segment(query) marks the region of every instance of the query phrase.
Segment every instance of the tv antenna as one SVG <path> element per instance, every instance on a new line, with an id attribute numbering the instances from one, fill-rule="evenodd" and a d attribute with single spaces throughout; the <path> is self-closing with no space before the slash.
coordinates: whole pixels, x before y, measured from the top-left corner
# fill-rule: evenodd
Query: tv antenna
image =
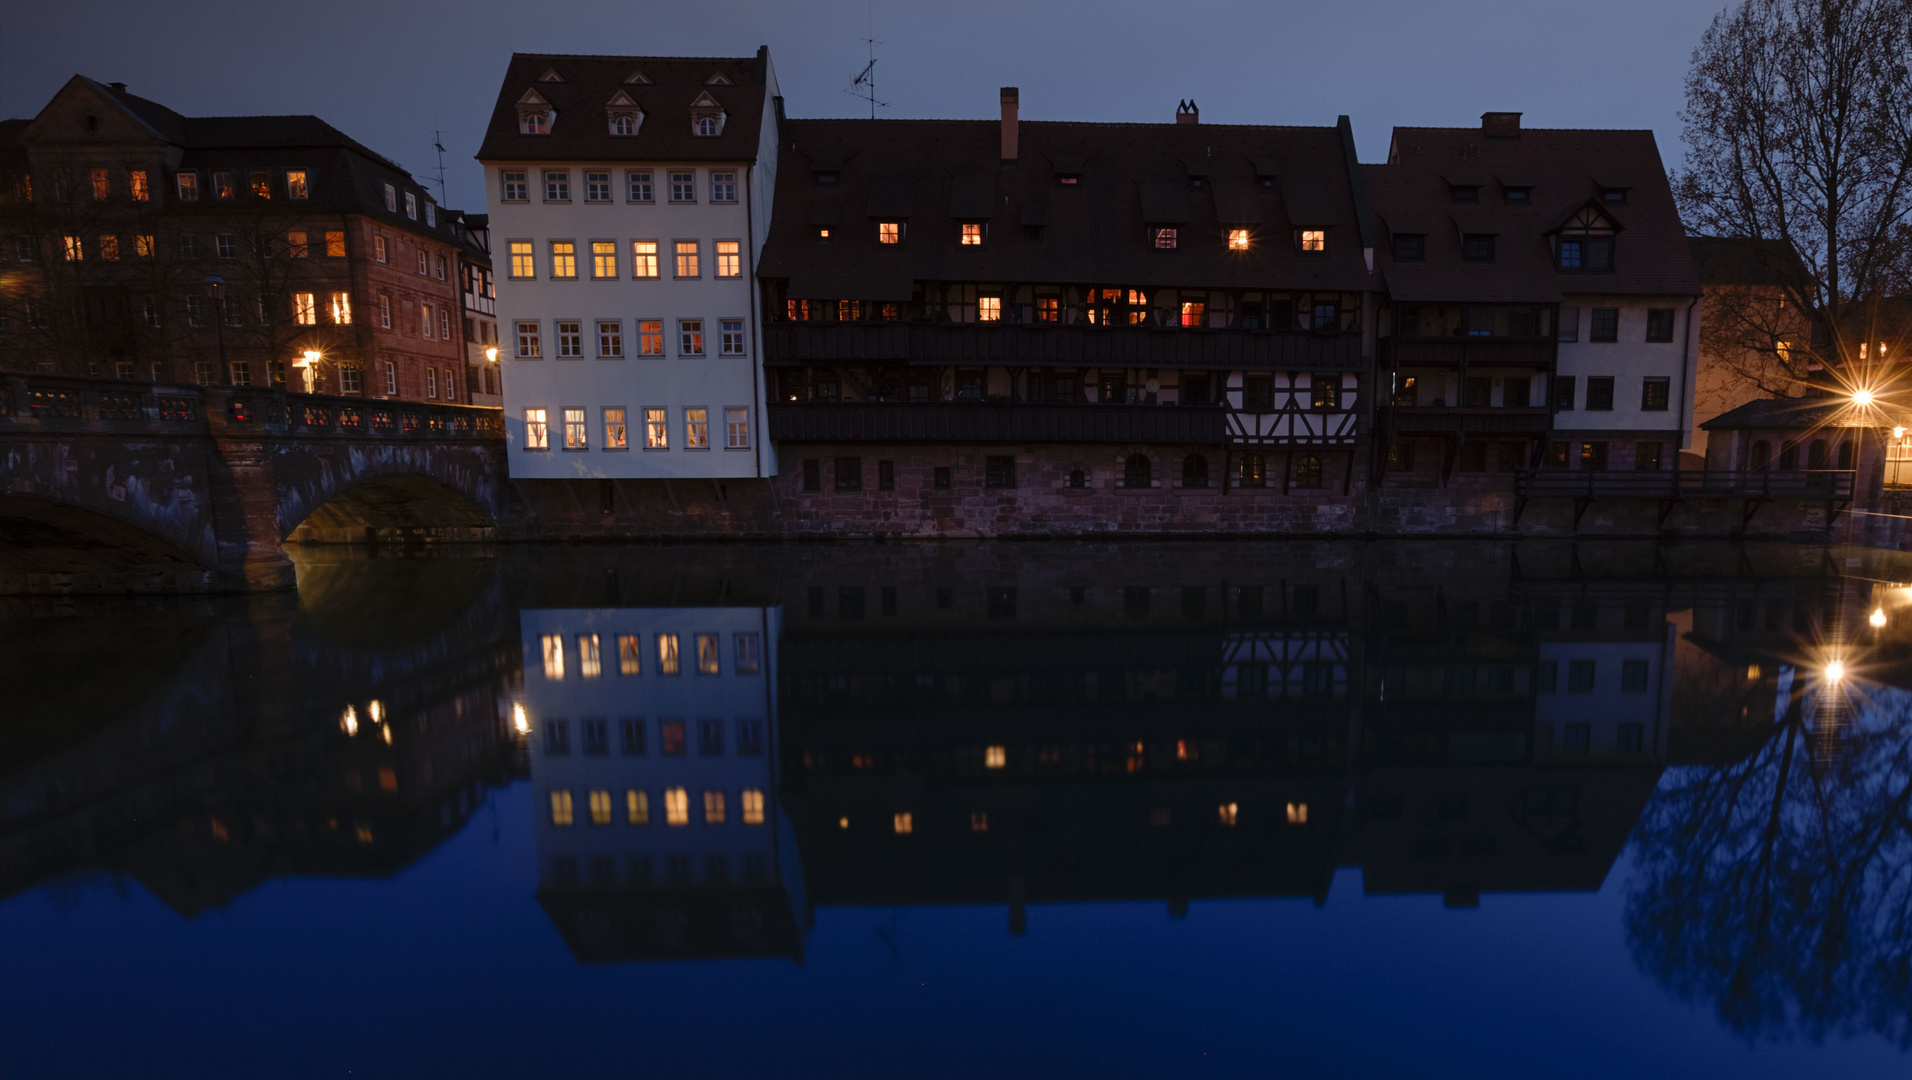
<path id="1" fill-rule="evenodd" d="M 437 181 L 440 188 L 440 198 L 439 202 L 441 206 L 447 205 L 444 160 L 445 149 L 442 144 L 442 130 L 434 130 L 434 146 L 437 153 Z"/>
<path id="2" fill-rule="evenodd" d="M 876 61 L 873 47 L 884 42 L 871 36 L 864 38 L 868 52 L 868 62 L 863 70 L 854 78 L 852 88 L 843 91 L 868 102 L 870 109 L 870 118 L 875 120 L 877 107 L 889 107 L 889 103 L 880 100 L 876 97 L 874 89 L 874 68 Z"/>

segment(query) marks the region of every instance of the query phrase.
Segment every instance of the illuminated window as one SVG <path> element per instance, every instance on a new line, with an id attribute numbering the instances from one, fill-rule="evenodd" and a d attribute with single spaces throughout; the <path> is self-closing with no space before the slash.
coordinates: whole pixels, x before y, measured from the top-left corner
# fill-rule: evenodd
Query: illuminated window
<path id="1" fill-rule="evenodd" d="M 1301 247 L 1304 252 L 1325 252 L 1325 230 L 1317 230 L 1303 229 L 1301 233 Z"/>
<path id="2" fill-rule="evenodd" d="M 611 320 L 597 322 L 598 356 L 605 359 L 622 358 L 622 321 Z"/>
<path id="3" fill-rule="evenodd" d="M 1180 311 L 1180 325 L 1187 327 L 1199 327 L 1204 325 L 1206 320 L 1205 307 L 1205 302 L 1197 301 L 1186 301 L 1181 304 Z"/>
<path id="4" fill-rule="evenodd" d="M 74 235 L 64 235 L 63 240 L 63 252 L 65 260 L 71 262 L 81 261 L 83 257 L 83 246 L 81 237 Z"/>
<path id="5" fill-rule="evenodd" d="M 599 636 L 595 634 L 578 635 L 578 644 L 580 661 L 579 668 L 580 676 L 584 678 L 595 678 L 601 675 L 601 666 Z"/>
<path id="6" fill-rule="evenodd" d="M 666 756 L 683 756 L 686 749 L 686 725 L 682 719 L 663 721 L 660 725 L 660 750 Z"/>
<path id="7" fill-rule="evenodd" d="M 901 234 L 901 224 L 897 222 L 880 222 L 879 227 L 879 242 L 883 244 L 896 244 L 900 242 Z"/>
<path id="8" fill-rule="evenodd" d="M 695 638 L 697 657 L 698 674 L 711 675 L 720 674 L 719 646 L 719 637 L 715 634 L 697 634 Z"/>
<path id="9" fill-rule="evenodd" d="M 820 240 L 828 240 L 831 234 L 830 229 L 826 227 L 822 227 L 818 229 L 817 235 Z"/>
<path id="10" fill-rule="evenodd" d="M 661 408 L 645 409 L 646 425 L 646 448 L 658 450 L 668 449 L 667 418 L 667 410 Z"/>
<path id="11" fill-rule="evenodd" d="M 688 794 L 684 787 L 675 787 L 665 790 L 664 797 L 667 825 L 675 827 L 688 825 Z"/>
<path id="12" fill-rule="evenodd" d="M 352 321 L 352 312 L 350 294 L 345 292 L 332 292 L 329 296 L 329 312 L 332 323 L 338 325 L 350 325 Z"/>
<path id="13" fill-rule="evenodd" d="M 741 276 L 740 241 L 715 241 L 715 249 L 717 261 L 717 278 L 736 278 Z"/>
<path id="14" fill-rule="evenodd" d="M 725 408 L 726 446 L 730 449 L 740 449 L 750 447 L 747 409 L 738 407 Z"/>
<path id="15" fill-rule="evenodd" d="M 1156 228 L 1151 230 L 1153 246 L 1158 249 L 1176 249 L 1178 242 L 1178 228 Z"/>
<path id="16" fill-rule="evenodd" d="M 605 241 L 592 241 L 593 277 L 600 279 L 615 278 L 618 274 L 616 267 L 617 246 L 615 242 Z"/>
<path id="17" fill-rule="evenodd" d="M 663 675 L 679 675 L 679 639 L 677 634 L 658 634 L 659 673 Z"/>
<path id="18" fill-rule="evenodd" d="M 418 214 L 418 206 L 416 193 L 408 192 L 405 195 L 405 211 L 408 218 L 413 220 L 417 220 Z"/>
<path id="19" fill-rule="evenodd" d="M 269 173 L 264 170 L 254 170 L 249 172 L 249 190 L 253 197 L 263 199 L 270 199 L 272 195 Z"/>
<path id="20" fill-rule="evenodd" d="M 695 278 L 700 276 L 699 255 L 699 246 L 697 241 L 681 241 L 674 242 L 675 264 L 675 277 L 680 278 Z"/>
<path id="21" fill-rule="evenodd" d="M 629 676 L 641 675 L 641 635 L 627 634 L 618 636 L 620 675 Z"/>
<path id="22" fill-rule="evenodd" d="M 103 235 L 98 238 L 98 248 L 100 259 L 107 261 L 118 261 L 120 257 L 118 237 L 113 235 Z"/>
<path id="23" fill-rule="evenodd" d="M 913 815 L 906 811 L 893 814 L 893 828 L 895 833 L 899 835 L 905 835 L 913 833 Z"/>
<path id="24" fill-rule="evenodd" d="M 604 445 L 607 450 L 623 450 L 628 448 L 626 417 L 626 409 L 608 407 L 603 409 L 604 434 L 605 436 Z"/>
<path id="25" fill-rule="evenodd" d="M 1002 302 L 1000 297 L 978 297 L 978 320 L 983 322 L 1000 321 L 1001 317 L 1001 306 Z"/>
<path id="26" fill-rule="evenodd" d="M 565 677 L 565 663 L 563 639 L 561 635 L 552 634 L 541 636 L 544 676 L 547 680 L 560 681 Z"/>
<path id="27" fill-rule="evenodd" d="M 662 322 L 656 320 L 638 321 L 639 355 L 648 356 L 661 356 L 664 352 L 662 345 Z"/>
<path id="28" fill-rule="evenodd" d="M 554 826 L 568 827 L 574 824 L 572 794 L 568 791 L 552 791 L 550 795 L 551 821 Z"/>
<path id="29" fill-rule="evenodd" d="M 970 815 L 970 827 L 972 832 L 982 833 L 987 832 L 989 828 L 988 815 L 986 811 L 972 811 Z"/>
<path id="30" fill-rule="evenodd" d="M 386 237 L 377 234 L 374 238 L 375 245 L 374 249 L 376 262 L 383 263 L 388 263 L 388 249 Z M 526 266 L 529 267 L 529 245 L 527 244 L 525 250 L 527 258 Z M 527 277 L 529 274 L 529 269 L 527 269 Z"/>
<path id="31" fill-rule="evenodd" d="M 1238 806 L 1233 802 L 1219 805 L 1218 810 L 1219 823 L 1225 827 L 1232 827 L 1237 824 Z"/>
<path id="32" fill-rule="evenodd" d="M 212 184 L 216 197 L 221 200 L 230 200 L 235 197 L 236 191 L 232 173 L 228 171 L 220 170 L 212 173 Z M 391 185 L 386 184 L 388 209 L 395 209 L 395 204 L 391 197 Z"/>
<path id="33" fill-rule="evenodd" d="M 582 450 L 588 447 L 586 412 L 582 407 L 568 407 L 563 409 L 564 446 L 566 450 Z"/>
<path id="34" fill-rule="evenodd" d="M 704 821 L 709 825 L 720 825 L 725 823 L 725 801 L 724 792 L 717 790 L 706 790 L 703 794 Z"/>
<path id="35" fill-rule="evenodd" d="M 571 241 L 551 241 L 552 277 L 559 279 L 573 279 L 577 278 L 576 255 L 576 244 Z"/>
<path id="36" fill-rule="evenodd" d="M 960 243 L 964 246 L 978 246 L 982 244 L 983 238 L 983 226 L 978 223 L 964 223 L 961 227 L 961 234 Z"/>
<path id="37" fill-rule="evenodd" d="M 515 329 L 517 344 L 517 355 L 522 358 L 534 359 L 541 356 L 540 328 L 538 322 L 516 322 Z"/>
<path id="38" fill-rule="evenodd" d="M 658 243 L 654 240 L 637 240 L 632 243 L 633 253 L 633 277 L 639 279 L 654 279 L 659 276 L 658 253 Z"/>
<path id="39" fill-rule="evenodd" d="M 992 745 L 985 748 L 984 762 L 987 769 L 1003 769 L 1006 764 L 1006 747 L 999 745 Z"/>
<path id="40" fill-rule="evenodd" d="M 1246 251 L 1249 247 L 1249 229 L 1231 229 L 1228 233 L 1228 249 L 1234 251 Z"/>
<path id="41" fill-rule="evenodd" d="M 589 803 L 590 823 L 595 826 L 607 826 L 611 824 L 612 816 L 612 804 L 611 793 L 607 790 L 591 790 L 588 797 Z"/>
<path id="42" fill-rule="evenodd" d="M 307 174 L 304 170 L 287 170 L 286 177 L 287 194 L 289 199 L 306 199 L 308 195 Z"/>
<path id="43" fill-rule="evenodd" d="M 307 292 L 298 292 L 293 294 L 293 303 L 295 323 L 299 325 L 317 325 L 317 314 L 315 294 Z"/>
<path id="44" fill-rule="evenodd" d="M 95 168 L 90 170 L 92 196 L 95 201 L 107 201 L 110 197 L 110 177 L 109 170 L 105 168 Z"/>
<path id="45" fill-rule="evenodd" d="M 741 792 L 742 820 L 745 825 L 762 825 L 765 819 L 765 805 L 763 791 L 756 789 L 746 789 Z"/>
<path id="46" fill-rule="evenodd" d="M 176 175 L 176 185 L 179 200 L 183 202 L 199 201 L 199 193 L 198 174 L 194 172 L 181 172 Z"/>
<path id="47" fill-rule="evenodd" d="M 1308 805 L 1304 803 L 1291 803 L 1286 804 L 1286 819 L 1289 824 L 1305 824 L 1308 820 Z"/>
<path id="48" fill-rule="evenodd" d="M 632 789 L 627 791 L 626 796 L 627 823 L 631 825 L 648 825 L 650 817 L 648 795 L 645 791 Z"/>
<path id="49" fill-rule="evenodd" d="M 150 191 L 147 172 L 143 170 L 133 170 L 128 173 L 129 194 L 134 201 L 150 201 Z"/>
<path id="50" fill-rule="evenodd" d="M 327 258 L 343 258 L 347 256 L 345 232 L 336 230 L 331 230 L 324 233 L 325 253 Z"/>

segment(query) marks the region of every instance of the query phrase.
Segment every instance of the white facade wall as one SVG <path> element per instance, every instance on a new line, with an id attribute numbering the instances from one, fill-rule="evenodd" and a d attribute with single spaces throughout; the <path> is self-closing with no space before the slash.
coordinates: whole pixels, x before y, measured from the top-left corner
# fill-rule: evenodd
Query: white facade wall
<path id="1" fill-rule="evenodd" d="M 1557 375 L 1574 378 L 1574 408 L 1560 410 L 1554 419 L 1557 433 L 1595 438 L 1612 431 L 1616 438 L 1651 432 L 1666 432 L 1668 440 L 1661 466 L 1671 469 L 1675 450 L 1690 449 L 1692 404 L 1697 367 L 1697 327 L 1700 310 L 1691 297 L 1570 295 L 1562 299 L 1563 331 L 1568 308 L 1577 309 L 1577 330 L 1572 341 L 1561 340 L 1558 347 Z M 1589 378 L 1614 377 L 1612 410 L 1587 409 Z M 1618 309 L 1617 341 L 1591 341 L 1594 310 Z M 1650 309 L 1671 309 L 1674 315 L 1671 341 L 1647 342 Z M 1644 383 L 1650 377 L 1667 378 L 1669 387 L 1666 409 L 1642 409 Z"/>
<path id="2" fill-rule="evenodd" d="M 1662 639 L 1602 642 L 1544 641 L 1539 652 L 1542 665 L 1553 665 L 1554 679 L 1550 690 L 1543 676 L 1536 697 L 1537 744 L 1555 756 L 1573 756 L 1574 752 L 1594 757 L 1610 757 L 1622 752 L 1618 744 L 1621 724 L 1641 724 L 1641 744 L 1637 753 L 1661 759 L 1668 738 L 1673 679 L 1674 627 L 1668 625 Z M 1644 665 L 1644 684 L 1630 690 L 1624 685 L 1627 662 Z M 1569 748 L 1568 725 L 1584 725 L 1588 745 L 1576 751 Z M 1592 665 L 1592 687 L 1577 687 L 1573 680 L 1575 662 Z"/>
<path id="3" fill-rule="evenodd" d="M 756 266 L 768 230 L 778 147 L 774 78 L 770 79 L 757 161 L 573 161 L 485 163 L 498 297 L 498 323 L 510 472 L 515 479 L 664 479 L 764 477 L 774 475 L 776 459 L 763 422 L 766 399 Z M 635 279 L 633 241 L 657 242 L 658 277 Z M 553 241 L 571 241 L 578 264 L 574 279 L 553 274 Z M 615 243 L 617 276 L 595 276 L 592 243 Z M 697 276 L 677 277 L 675 244 L 683 240 L 697 243 Z M 621 338 L 621 358 L 600 357 L 597 325 L 616 322 Z M 578 323 L 583 356 L 560 357 L 558 323 Z M 527 437 L 527 409 L 544 409 L 548 449 L 535 449 Z M 624 409 L 626 449 L 608 446 L 605 409 Z M 611 201 L 587 201 L 586 172 L 610 172 Z M 741 262 L 734 277 L 719 277 L 718 242 L 737 242 Z M 722 353 L 723 320 L 740 320 L 744 329 L 742 355 Z M 582 409 L 585 423 L 584 445 L 566 447 L 565 409 Z M 662 323 L 663 355 L 642 355 L 640 323 Z M 671 201 L 671 173 L 688 171 L 695 176 L 695 201 Z M 649 409 L 664 409 L 666 446 L 647 446 L 646 414 Z M 714 202 L 712 173 L 736 172 L 736 202 Z M 730 409 L 746 410 L 747 446 L 731 447 L 726 421 Z M 687 409 L 704 409 L 708 448 L 690 446 Z M 681 343 L 684 320 L 701 320 L 703 354 L 687 354 Z M 629 173 L 649 170 L 653 200 L 630 200 Z M 531 243 L 535 275 L 514 275 L 513 244 Z M 537 325 L 540 357 L 520 355 L 518 324 Z M 570 199 L 546 200 L 545 172 L 566 173 Z M 503 200 L 506 172 L 524 172 L 529 199 Z"/>

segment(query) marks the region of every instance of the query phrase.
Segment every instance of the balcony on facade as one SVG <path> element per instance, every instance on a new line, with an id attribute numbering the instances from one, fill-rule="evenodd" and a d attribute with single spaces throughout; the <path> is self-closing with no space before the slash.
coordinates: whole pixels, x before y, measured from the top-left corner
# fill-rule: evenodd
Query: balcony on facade
<path id="1" fill-rule="evenodd" d="M 766 361 L 771 365 L 856 364 L 1035 366 L 1150 368 L 1189 368 L 1223 370 L 1312 369 L 1356 370 L 1362 364 L 1360 331 L 1262 330 L 1239 328 L 1074 325 L 1034 323 L 895 322 L 777 322 L 766 327 Z"/>

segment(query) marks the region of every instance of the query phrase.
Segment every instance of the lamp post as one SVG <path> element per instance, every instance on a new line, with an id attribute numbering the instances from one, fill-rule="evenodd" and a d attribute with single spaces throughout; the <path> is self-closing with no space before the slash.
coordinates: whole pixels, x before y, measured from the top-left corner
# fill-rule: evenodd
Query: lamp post
<path id="1" fill-rule="evenodd" d="M 223 300 L 220 290 L 225 283 L 221 277 L 214 275 L 206 275 L 205 281 L 212 295 L 215 309 L 216 331 L 218 344 L 220 376 L 218 385 L 225 386 L 231 385 L 230 372 L 223 333 L 223 329 L 226 319 Z"/>
<path id="2" fill-rule="evenodd" d="M 322 359 L 322 353 L 318 350 L 308 349 L 303 352 L 301 359 L 294 363 L 294 367 L 302 372 L 303 391 L 307 394 L 315 393 L 315 386 L 318 362 Z"/>

